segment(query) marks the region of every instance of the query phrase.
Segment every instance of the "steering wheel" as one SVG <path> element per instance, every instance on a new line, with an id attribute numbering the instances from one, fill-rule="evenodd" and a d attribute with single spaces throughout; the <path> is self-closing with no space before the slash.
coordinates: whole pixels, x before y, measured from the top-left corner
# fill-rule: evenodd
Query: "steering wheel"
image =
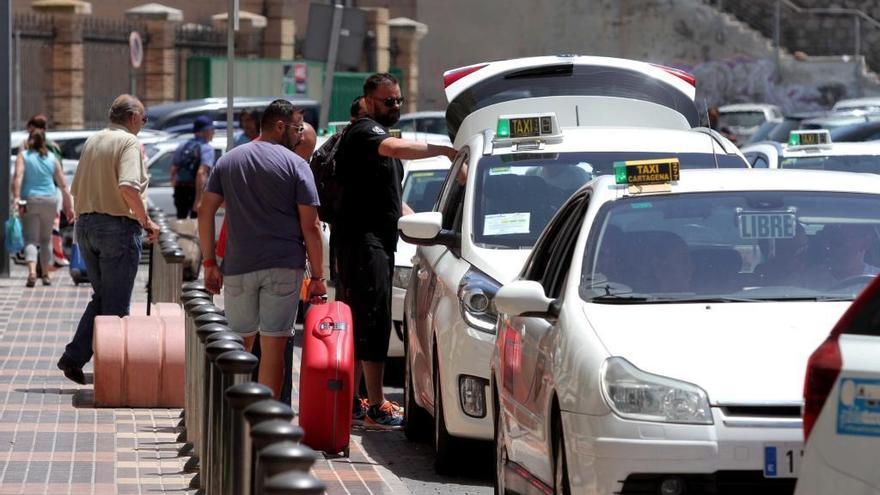
<path id="1" fill-rule="evenodd" d="M 863 285 L 870 283 L 876 277 L 873 275 L 855 275 L 842 280 L 836 284 L 828 288 L 829 291 L 837 290 L 852 286 L 860 283 Z"/>

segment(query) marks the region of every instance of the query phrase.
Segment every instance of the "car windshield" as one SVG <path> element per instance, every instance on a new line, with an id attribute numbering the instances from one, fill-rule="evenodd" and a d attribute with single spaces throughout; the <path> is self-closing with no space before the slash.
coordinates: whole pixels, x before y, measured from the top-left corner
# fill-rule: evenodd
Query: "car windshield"
<path id="1" fill-rule="evenodd" d="M 790 136 L 791 131 L 799 128 L 801 121 L 800 119 L 787 118 L 775 126 L 767 135 L 767 140 L 783 143 L 787 142 Z"/>
<path id="2" fill-rule="evenodd" d="M 720 114 L 720 125 L 724 126 L 741 127 L 749 128 L 758 126 L 765 122 L 765 116 L 763 112 L 753 111 L 755 112 L 733 112 Z"/>
<path id="3" fill-rule="evenodd" d="M 448 130 L 445 117 L 423 117 L 419 118 L 411 118 L 403 119 L 395 126 L 404 132 L 416 132 L 437 134 L 448 135 Z"/>
<path id="4" fill-rule="evenodd" d="M 425 170 L 411 171 L 407 176 L 404 183 L 402 196 L 403 200 L 415 213 L 431 211 L 435 203 L 441 189 L 444 181 L 448 173 L 448 169 L 442 169 L 438 170 Z"/>
<path id="5" fill-rule="evenodd" d="M 476 180 L 472 235 L 474 243 L 481 247 L 504 249 L 530 249 L 549 220 L 564 201 L 594 176 L 612 174 L 614 162 L 620 161 L 678 157 L 681 169 L 702 168 L 714 168 L 717 164 L 719 168 L 745 168 L 747 164 L 738 156 L 706 153 L 632 152 L 611 152 L 527 153 L 487 156 L 479 161 L 479 175 Z"/>
<path id="6" fill-rule="evenodd" d="M 780 168 L 840 171 L 870 173 L 880 173 L 880 154 L 873 154 L 871 155 L 851 155 L 786 157 L 780 163 Z"/>
<path id="7" fill-rule="evenodd" d="M 880 195 L 851 193 L 755 191 L 751 192 L 721 192 L 626 198 L 608 204 L 598 213 L 586 251 L 580 285 L 580 296 L 587 301 L 607 303 L 634 302 L 711 302 L 770 300 L 851 300 L 880 270 Z"/>

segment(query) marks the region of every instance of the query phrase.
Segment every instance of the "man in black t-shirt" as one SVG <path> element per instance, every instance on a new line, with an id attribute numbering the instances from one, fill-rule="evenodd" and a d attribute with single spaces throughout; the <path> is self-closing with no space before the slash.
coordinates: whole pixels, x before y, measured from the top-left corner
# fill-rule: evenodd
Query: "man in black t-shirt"
<path id="1" fill-rule="evenodd" d="M 334 238 L 338 237 L 340 290 L 338 298 L 351 306 L 354 322 L 356 369 L 356 392 L 359 388 L 362 367 L 369 399 L 364 404 L 356 395 L 354 399 L 353 418 L 378 427 L 398 427 L 402 425 L 402 416 L 400 408 L 385 400 L 382 388 L 385 358 L 387 354 L 392 323 L 391 314 L 391 288 L 397 238 L 397 222 L 400 216 L 412 212 L 401 201 L 402 159 L 417 159 L 443 155 L 452 160 L 456 154 L 453 148 L 391 137 L 388 128 L 398 121 L 403 100 L 397 80 L 391 74 L 379 73 L 371 76 L 365 81 L 363 106 L 366 114 L 353 122 L 347 130 L 340 147 L 342 155 L 340 173 L 344 189 L 340 219 L 334 227 Z"/>

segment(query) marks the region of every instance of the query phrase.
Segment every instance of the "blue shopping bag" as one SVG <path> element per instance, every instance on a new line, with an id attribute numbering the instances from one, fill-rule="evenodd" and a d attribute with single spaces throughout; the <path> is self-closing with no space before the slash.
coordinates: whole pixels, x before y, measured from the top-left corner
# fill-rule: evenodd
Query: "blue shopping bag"
<path id="1" fill-rule="evenodd" d="M 12 215 L 6 222 L 5 226 L 6 230 L 5 245 L 7 253 L 12 254 L 19 252 L 24 248 L 23 236 L 21 222 L 18 216 Z"/>

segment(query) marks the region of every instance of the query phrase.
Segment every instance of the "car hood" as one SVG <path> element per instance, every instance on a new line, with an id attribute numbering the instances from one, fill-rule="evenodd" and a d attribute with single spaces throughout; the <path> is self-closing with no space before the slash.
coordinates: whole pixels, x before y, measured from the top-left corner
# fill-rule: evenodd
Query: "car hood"
<path id="1" fill-rule="evenodd" d="M 643 371 L 696 384 L 706 390 L 712 405 L 801 402 L 807 359 L 826 337 L 848 306 L 849 302 L 745 302 L 712 304 L 703 303 L 631 305 L 583 304 L 586 318 L 612 356 L 621 356 Z"/>

